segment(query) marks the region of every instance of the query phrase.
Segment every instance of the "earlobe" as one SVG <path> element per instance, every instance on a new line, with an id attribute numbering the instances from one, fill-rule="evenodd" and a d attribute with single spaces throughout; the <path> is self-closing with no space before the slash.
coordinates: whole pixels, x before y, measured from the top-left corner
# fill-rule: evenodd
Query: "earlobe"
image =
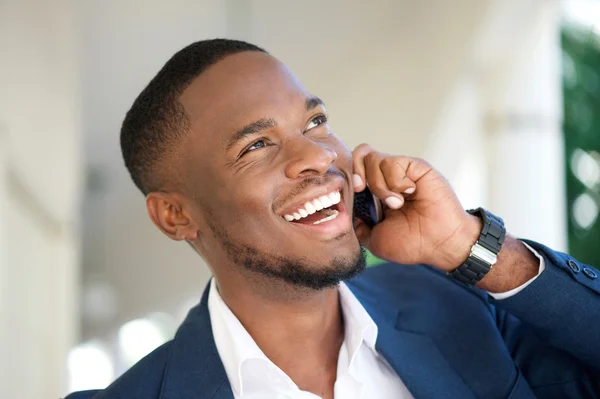
<path id="1" fill-rule="evenodd" d="M 189 216 L 183 211 L 183 201 L 174 194 L 161 192 L 152 192 L 146 196 L 146 204 L 148 213 L 150 218 L 157 228 L 170 238 L 177 241 L 186 240 L 195 240 L 198 234 L 193 222 Z"/>
<path id="2" fill-rule="evenodd" d="M 198 236 L 198 232 L 197 230 L 189 229 L 185 229 L 188 231 L 183 231 L 183 229 L 179 229 L 177 233 L 177 240 L 184 240 L 189 242 L 193 242 L 197 240 Z"/>

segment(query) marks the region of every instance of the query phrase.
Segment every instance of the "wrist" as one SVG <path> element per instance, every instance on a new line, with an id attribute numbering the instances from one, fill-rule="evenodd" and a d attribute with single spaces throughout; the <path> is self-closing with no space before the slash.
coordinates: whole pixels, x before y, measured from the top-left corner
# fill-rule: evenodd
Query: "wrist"
<path id="1" fill-rule="evenodd" d="M 505 242 L 498 256 L 498 261 L 489 272 L 476 286 L 492 293 L 501 293 L 506 292 L 521 286 L 539 274 L 540 266 L 540 259 L 520 241 L 507 235 Z"/>
<path id="2" fill-rule="evenodd" d="M 451 271 L 461 266 L 466 261 L 470 254 L 472 248 L 478 240 L 483 226 L 482 222 L 478 217 L 465 212 L 465 218 L 456 232 L 449 241 L 445 247 L 445 256 L 443 256 L 441 261 L 433 264 L 445 271 Z"/>

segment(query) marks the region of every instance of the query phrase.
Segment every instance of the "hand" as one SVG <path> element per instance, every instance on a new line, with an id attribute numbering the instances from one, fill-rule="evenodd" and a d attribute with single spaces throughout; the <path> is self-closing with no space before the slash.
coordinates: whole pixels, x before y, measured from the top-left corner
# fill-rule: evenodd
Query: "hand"
<path id="1" fill-rule="evenodd" d="M 372 193 L 383 201 L 385 219 L 371 229 L 366 224 L 359 222 L 356 231 L 359 241 L 375 255 L 389 261 L 405 264 L 415 264 L 422 263 L 432 265 L 447 272 L 458 267 L 467 259 L 472 245 L 477 241 L 481 228 L 480 220 L 466 212 L 446 179 L 424 160 L 410 157 L 387 155 L 376 151 L 367 144 L 362 144 L 353 151 L 354 191 L 361 192 L 367 183 Z"/>

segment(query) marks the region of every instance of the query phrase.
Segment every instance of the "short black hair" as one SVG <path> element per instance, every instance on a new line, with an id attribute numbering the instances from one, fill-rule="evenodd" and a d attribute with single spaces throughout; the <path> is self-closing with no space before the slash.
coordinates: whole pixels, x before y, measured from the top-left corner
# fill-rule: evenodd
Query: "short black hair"
<path id="1" fill-rule="evenodd" d="M 184 90 L 191 84 L 193 80 L 209 67 L 228 56 L 245 51 L 257 51 L 267 53 L 264 49 L 252 44 L 242 41 L 226 39 L 213 39 L 195 42 L 174 54 L 139 95 L 128 112 L 123 122 L 120 134 L 121 149 L 125 164 L 135 185 L 145 194 L 159 189 L 167 177 L 160 173 L 158 165 L 175 147 L 181 137 L 189 128 L 189 120 L 179 99 Z"/>

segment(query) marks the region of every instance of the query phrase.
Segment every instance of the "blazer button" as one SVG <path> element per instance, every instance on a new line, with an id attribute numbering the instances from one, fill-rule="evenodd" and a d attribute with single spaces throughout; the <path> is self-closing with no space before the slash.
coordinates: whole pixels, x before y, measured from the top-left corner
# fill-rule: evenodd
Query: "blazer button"
<path id="1" fill-rule="evenodd" d="M 573 260 L 569 260 L 567 263 L 568 267 L 575 273 L 579 273 L 581 270 L 580 266 L 575 262 Z"/>
<path id="2" fill-rule="evenodd" d="M 597 273 L 593 270 L 589 268 L 584 268 L 583 271 L 584 274 L 591 279 L 595 279 L 598 277 Z"/>

